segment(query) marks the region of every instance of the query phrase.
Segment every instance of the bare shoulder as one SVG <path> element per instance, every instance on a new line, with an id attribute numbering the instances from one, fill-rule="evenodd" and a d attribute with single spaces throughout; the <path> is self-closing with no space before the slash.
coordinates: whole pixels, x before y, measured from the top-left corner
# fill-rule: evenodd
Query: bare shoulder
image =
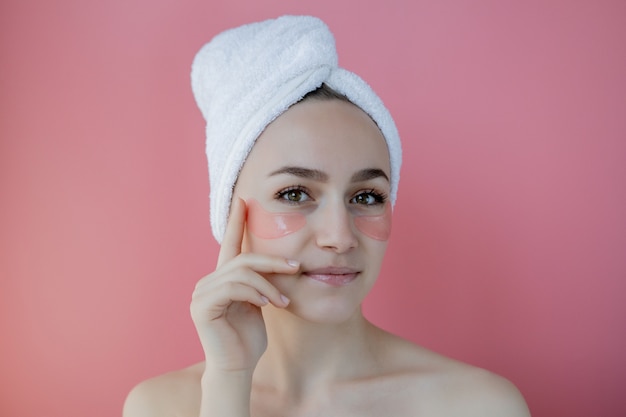
<path id="1" fill-rule="evenodd" d="M 200 387 L 200 381 L 204 366 L 202 362 L 189 367 L 157 376 L 143 381 L 134 387 L 128 395 L 124 404 L 123 417 L 166 417 L 192 415 L 198 415 L 201 394 Z"/>
<path id="2" fill-rule="evenodd" d="M 382 338 L 387 346 L 385 361 L 392 366 L 389 370 L 399 384 L 403 385 L 407 408 L 423 411 L 425 415 L 440 416 L 488 417 L 492 416 L 529 417 L 530 413 L 523 397 L 515 385 L 505 378 L 488 371 L 444 356 L 387 333 Z"/>
<path id="3" fill-rule="evenodd" d="M 529 417 L 530 413 L 523 397 L 515 385 L 505 378 L 483 369 L 464 364 L 455 369 L 451 369 L 442 373 L 440 378 L 442 390 L 441 394 L 443 398 L 451 399 L 445 403 L 446 415 L 460 416 L 493 417 L 505 416 L 512 417 Z"/>

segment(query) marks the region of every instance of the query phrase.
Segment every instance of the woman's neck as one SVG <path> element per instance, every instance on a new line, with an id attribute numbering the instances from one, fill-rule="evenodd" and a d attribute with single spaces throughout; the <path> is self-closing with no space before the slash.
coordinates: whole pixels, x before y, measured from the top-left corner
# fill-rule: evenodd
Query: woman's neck
<path id="1" fill-rule="evenodd" d="M 294 398 L 326 388 L 333 382 L 363 377 L 377 369 L 377 357 L 374 347 L 376 328 L 367 321 L 359 309 L 347 322 L 327 324 L 309 322 L 287 311 L 269 307 L 263 310 L 268 336 L 268 346 L 255 371 L 255 383 L 268 387 L 284 395 Z"/>

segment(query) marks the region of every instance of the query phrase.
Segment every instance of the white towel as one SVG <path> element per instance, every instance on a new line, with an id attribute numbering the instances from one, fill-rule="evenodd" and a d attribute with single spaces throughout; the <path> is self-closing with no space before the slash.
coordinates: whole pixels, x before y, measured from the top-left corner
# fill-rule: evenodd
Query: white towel
<path id="1" fill-rule="evenodd" d="M 339 67 L 334 38 L 326 24 L 317 18 L 309 16 L 283 16 L 275 19 L 249 24 L 222 32 L 201 48 L 193 61 L 191 74 L 193 94 L 206 122 L 206 151 L 209 165 L 211 225 L 214 237 L 221 243 L 226 227 L 234 186 L 240 171 L 255 141 L 268 124 L 308 93 L 324 83 L 347 98 L 367 113 L 377 123 L 388 145 L 391 162 L 391 184 L 390 201 L 395 204 L 401 161 L 401 148 L 399 136 L 394 122 L 381 100 L 365 82 L 355 74 Z"/>

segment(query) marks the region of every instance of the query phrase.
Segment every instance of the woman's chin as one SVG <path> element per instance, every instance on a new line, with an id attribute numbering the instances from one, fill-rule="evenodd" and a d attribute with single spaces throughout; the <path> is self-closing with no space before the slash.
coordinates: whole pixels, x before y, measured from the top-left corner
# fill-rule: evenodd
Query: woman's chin
<path id="1" fill-rule="evenodd" d="M 296 299 L 287 307 L 287 311 L 303 320 L 311 323 L 333 325 L 339 325 L 347 322 L 361 315 L 360 304 L 356 302 L 350 302 L 344 299 L 336 299 L 316 300 L 314 303 L 309 300 L 300 302 Z"/>

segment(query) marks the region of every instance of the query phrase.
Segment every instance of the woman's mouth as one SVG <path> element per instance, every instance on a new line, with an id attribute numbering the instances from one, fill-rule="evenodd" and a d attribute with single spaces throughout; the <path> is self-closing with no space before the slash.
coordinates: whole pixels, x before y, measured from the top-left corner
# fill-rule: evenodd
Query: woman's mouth
<path id="1" fill-rule="evenodd" d="M 303 275 L 316 281 L 333 286 L 344 286 L 355 280 L 359 273 L 357 270 L 343 267 L 325 267 L 323 268 L 319 268 L 303 272 Z"/>

